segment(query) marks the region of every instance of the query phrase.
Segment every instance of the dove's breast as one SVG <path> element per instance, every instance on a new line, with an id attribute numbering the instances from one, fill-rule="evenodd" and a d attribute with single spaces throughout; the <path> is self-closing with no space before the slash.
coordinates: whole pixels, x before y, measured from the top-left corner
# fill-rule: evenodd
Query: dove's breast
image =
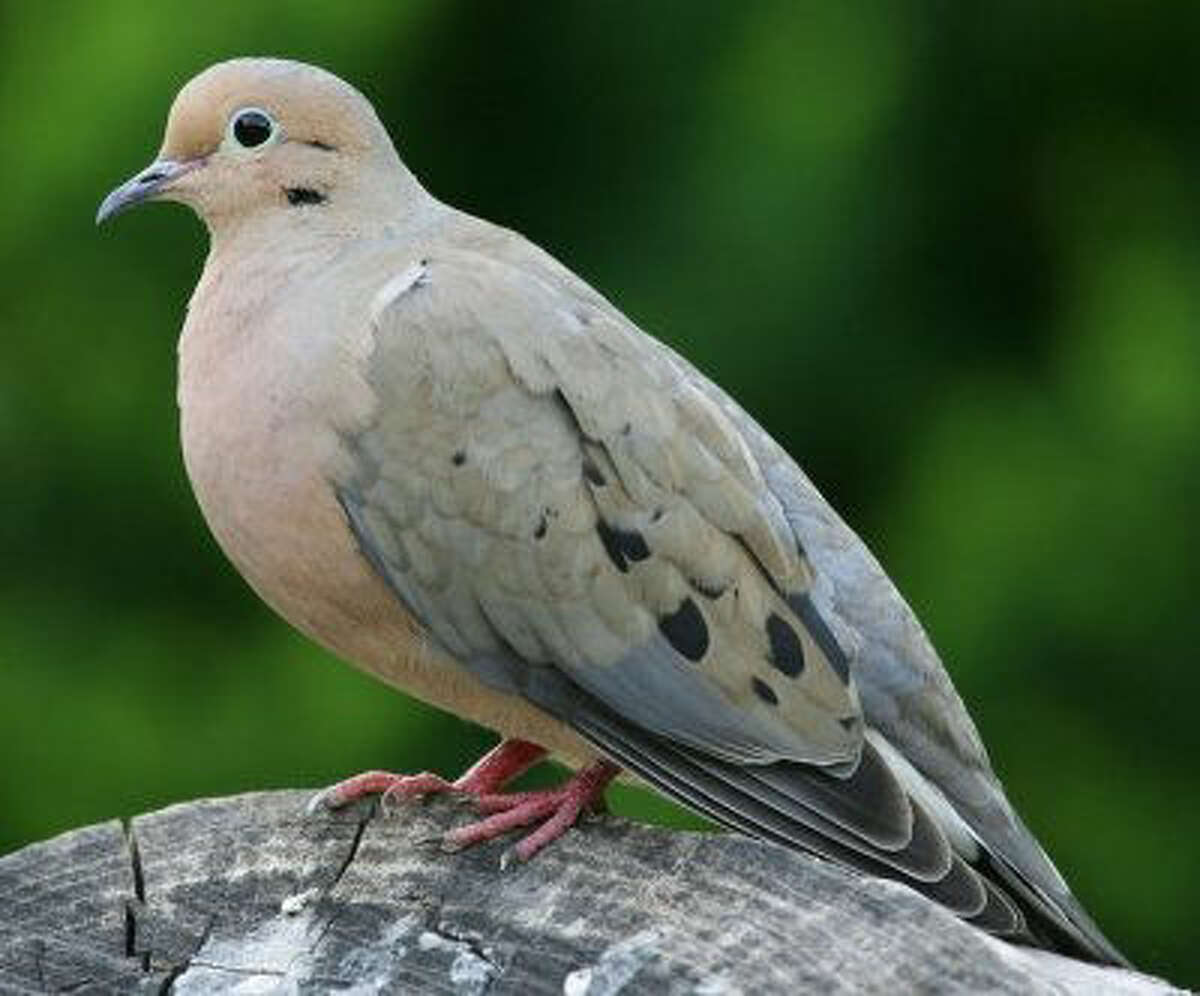
<path id="1" fill-rule="evenodd" d="M 278 318 L 285 309 L 214 287 L 211 259 L 190 305 L 179 346 L 179 396 L 182 444 L 186 469 L 207 524 L 225 554 L 261 598 L 288 621 L 328 649 L 403 691 L 509 736 L 533 740 L 575 761 L 594 756 L 572 732 L 520 699 L 488 689 L 430 641 L 419 624 L 361 554 L 331 481 L 343 477 L 349 457 L 342 434 L 371 416 L 372 397 L 361 375 L 370 346 L 369 297 L 361 315 L 324 313 L 318 294 L 302 328 L 290 327 Z M 242 287 L 263 286 L 259 280 L 243 280 Z"/>

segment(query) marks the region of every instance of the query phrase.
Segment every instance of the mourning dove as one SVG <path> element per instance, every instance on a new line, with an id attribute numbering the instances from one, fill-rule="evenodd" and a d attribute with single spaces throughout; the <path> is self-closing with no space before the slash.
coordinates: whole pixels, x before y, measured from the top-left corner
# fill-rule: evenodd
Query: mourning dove
<path id="1" fill-rule="evenodd" d="M 267 604 L 314 640 L 393 686 L 501 733 L 503 742 L 459 780 L 369 772 L 328 789 L 318 801 L 334 806 L 375 791 L 398 797 L 451 788 L 473 794 L 488 817 L 445 835 L 452 848 L 536 824 L 514 853 L 524 859 L 568 828 L 622 768 L 724 826 L 907 883 L 987 931 L 1103 962 L 1123 963 L 1006 800 L 977 732 L 921 626 L 877 562 L 788 455 L 733 399 L 553 258 L 519 235 L 440 204 L 407 171 L 368 101 L 350 85 L 316 67 L 272 59 L 233 59 L 202 72 L 177 95 L 157 159 L 103 200 L 98 222 L 144 200 L 174 200 L 192 207 L 206 223 L 212 244 L 179 340 L 179 399 L 185 465 L 207 522 L 225 553 Z M 550 752 L 581 768 L 559 789 L 503 795 L 503 785 Z"/>

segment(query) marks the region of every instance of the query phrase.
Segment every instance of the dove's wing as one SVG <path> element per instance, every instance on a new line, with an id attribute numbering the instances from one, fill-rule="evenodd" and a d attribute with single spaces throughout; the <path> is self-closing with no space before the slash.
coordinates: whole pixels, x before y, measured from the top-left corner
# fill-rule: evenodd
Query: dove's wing
<path id="1" fill-rule="evenodd" d="M 449 652 L 493 683 L 520 685 L 530 668 L 555 668 L 637 725 L 729 761 L 761 763 L 782 759 L 853 767 L 862 739 L 861 717 L 845 658 L 806 600 L 809 571 L 779 504 L 729 421 L 664 358 L 638 352 L 636 331 L 598 310 L 578 309 L 538 278 L 481 255 L 449 252 L 423 264 L 379 315 L 367 381 L 378 402 L 374 422 L 351 442 L 358 471 L 341 491 L 356 528 L 398 593 Z"/>
<path id="2" fill-rule="evenodd" d="M 801 543 L 805 501 L 824 504 L 803 478 L 780 480 L 774 444 L 720 392 L 586 288 L 538 256 L 529 267 L 477 252 L 446 250 L 397 274 L 375 297 L 374 346 L 365 377 L 376 401 L 371 421 L 345 436 L 355 470 L 335 483 L 363 553 L 441 645 L 486 684 L 528 697 L 661 790 L 728 826 L 905 881 L 998 934 L 1029 936 L 1023 913 L 995 878 L 970 867 L 988 856 L 954 808 L 862 714 L 859 703 L 862 638 L 836 604 L 838 585 L 818 573 Z M 866 686 L 884 713 L 907 696 L 936 712 L 938 695 L 949 695 L 966 726 L 934 737 L 963 743 L 962 769 L 990 776 L 973 728 L 935 659 L 920 669 L 866 676 Z M 897 677 L 916 683 L 894 699 L 885 686 Z M 1060 913 L 1048 918 L 1073 933 Z"/>
<path id="3" fill-rule="evenodd" d="M 975 727 L 919 621 L 873 555 L 831 507 L 791 457 L 733 399 L 665 346 L 653 341 L 687 371 L 695 387 L 711 399 L 741 434 L 812 565 L 814 582 L 810 594 L 815 610 L 854 642 L 854 676 L 868 727 L 880 733 L 900 756 L 891 758 L 892 768 L 912 767 L 905 784 L 919 792 L 922 783 L 937 794 L 926 805 L 940 812 L 939 823 L 955 835 L 955 846 L 981 869 L 1017 895 L 1066 949 L 1077 948 L 1087 956 L 1120 964 L 1129 963 L 1102 933 L 1006 798 Z"/>

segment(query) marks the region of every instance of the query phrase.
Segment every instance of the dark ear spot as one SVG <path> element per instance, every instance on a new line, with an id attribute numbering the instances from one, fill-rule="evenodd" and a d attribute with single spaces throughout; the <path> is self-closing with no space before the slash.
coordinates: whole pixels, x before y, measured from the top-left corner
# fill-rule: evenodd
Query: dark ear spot
<path id="1" fill-rule="evenodd" d="M 685 598 L 676 611 L 660 618 L 658 624 L 660 630 L 676 651 L 686 658 L 694 662 L 700 661 L 708 650 L 709 644 L 709 635 L 707 626 L 702 615 L 695 602 L 690 598 Z"/>
<path id="2" fill-rule="evenodd" d="M 770 645 L 770 659 L 775 668 L 790 677 L 797 677 L 802 673 L 805 663 L 802 642 L 792 627 L 779 615 L 773 613 L 767 618 L 766 629 Z"/>
<path id="3" fill-rule="evenodd" d="M 293 206 L 312 205 L 324 203 L 326 196 L 311 188 L 299 187 L 290 187 L 284 189 L 289 204 Z"/>

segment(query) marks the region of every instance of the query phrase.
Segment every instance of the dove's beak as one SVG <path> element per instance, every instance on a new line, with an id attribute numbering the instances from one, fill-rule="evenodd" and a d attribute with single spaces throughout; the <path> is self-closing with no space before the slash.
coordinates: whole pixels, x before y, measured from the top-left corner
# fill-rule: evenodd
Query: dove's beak
<path id="1" fill-rule="evenodd" d="M 180 162 L 160 158 L 108 194 L 100 205 L 96 217 L 96 225 L 100 224 L 129 207 L 154 197 L 162 192 L 181 176 L 202 164 L 202 159 Z"/>

